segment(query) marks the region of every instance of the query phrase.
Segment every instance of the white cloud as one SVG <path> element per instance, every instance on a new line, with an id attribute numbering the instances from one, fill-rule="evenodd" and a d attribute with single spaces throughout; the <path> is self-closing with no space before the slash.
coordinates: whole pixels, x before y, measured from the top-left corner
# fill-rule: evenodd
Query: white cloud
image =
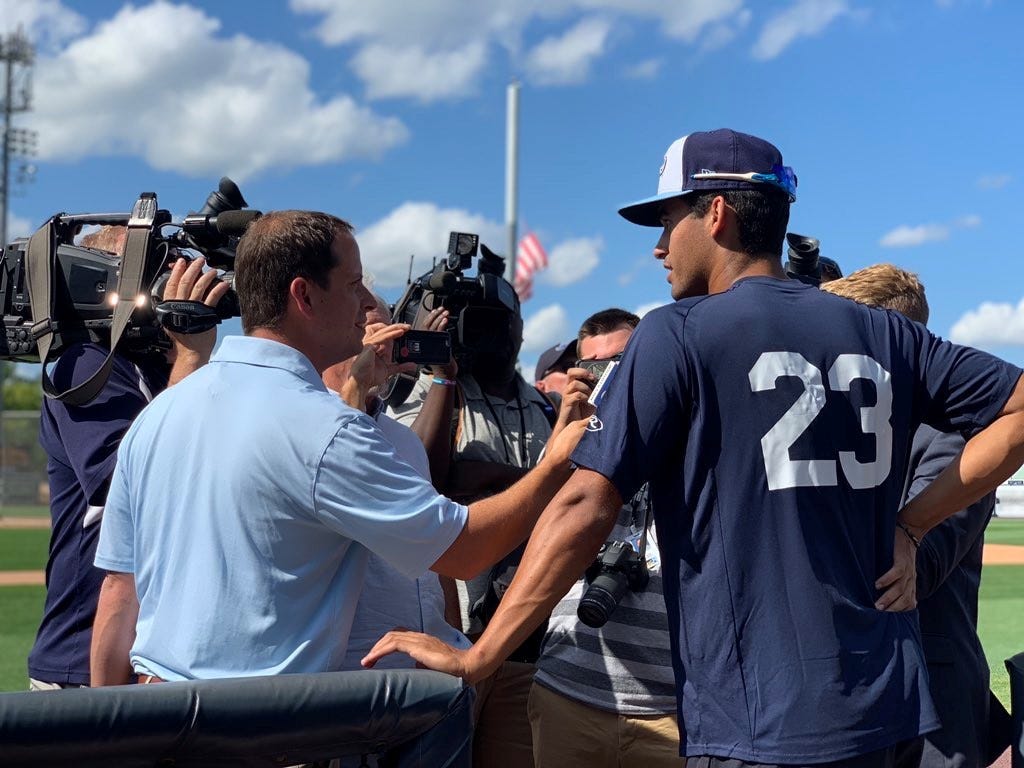
<path id="1" fill-rule="evenodd" d="M 980 177 L 975 184 L 982 189 L 1000 189 L 1009 184 L 1012 179 L 1011 174 L 991 174 Z"/>
<path id="2" fill-rule="evenodd" d="M 658 23 L 663 35 L 691 45 L 703 36 L 721 41 L 731 37 L 730 30 L 743 27 L 750 15 L 743 7 L 743 0 L 689 0 L 680 3 L 661 0 L 494 0 L 472 3 L 461 0 L 420 0 L 414 3 L 383 2 L 370 4 L 364 0 L 290 0 L 292 11 L 316 17 L 315 35 L 326 46 L 353 46 L 357 74 L 362 78 L 370 94 L 410 95 L 422 101 L 455 97 L 460 91 L 445 82 L 451 75 L 435 64 L 455 49 L 466 53 L 471 39 L 482 53 L 482 62 L 467 54 L 459 59 L 462 93 L 472 93 L 485 69 L 487 52 L 499 47 L 507 51 L 515 65 L 520 63 L 541 82 L 552 85 L 581 81 L 593 63 L 607 48 L 608 29 L 636 20 Z M 414 93 L 400 94 L 385 64 L 383 50 L 400 51 L 411 49 L 417 52 L 408 59 L 424 61 L 424 71 L 414 73 L 420 88 Z M 559 37 L 547 40 L 520 60 L 525 30 L 532 24 L 575 20 L 580 14 L 600 14 L 604 21 L 584 20 Z M 366 50 L 377 49 L 372 57 Z"/>
<path id="3" fill-rule="evenodd" d="M 656 300 L 641 305 L 632 311 L 639 317 L 643 318 L 646 314 L 655 309 L 665 306 L 666 302 Z"/>
<path id="4" fill-rule="evenodd" d="M 54 48 L 64 41 L 84 31 L 87 25 L 85 18 L 65 6 L 58 0 L 0 0 L 0 34 L 7 34 L 21 28 L 35 45 L 44 49 Z"/>
<path id="5" fill-rule="evenodd" d="M 966 312 L 953 326 L 950 332 L 950 339 L 957 343 L 975 346 L 990 346 L 1001 345 L 1024 346 L 1024 298 L 1015 306 L 1008 303 L 985 302 L 976 309 Z"/>
<path id="6" fill-rule="evenodd" d="M 543 85 L 564 85 L 577 84 L 586 81 L 592 62 L 603 54 L 611 27 L 610 22 L 604 19 L 590 18 L 584 19 L 560 36 L 546 38 L 534 47 L 527 55 L 525 65 L 527 73 L 534 82 Z"/>
<path id="7" fill-rule="evenodd" d="M 24 217 L 8 212 L 7 223 L 7 238 L 8 242 L 19 237 L 28 237 L 34 233 L 37 227 L 32 221 Z M 7 243 L 1 243 L 0 247 L 5 247 Z"/>
<path id="8" fill-rule="evenodd" d="M 564 241 L 553 248 L 549 255 L 549 266 L 541 275 L 544 282 L 559 287 L 570 285 L 587 277 L 598 265 L 600 261 L 599 255 L 604 246 L 603 239 L 599 237 L 592 238 L 578 238 Z"/>
<path id="9" fill-rule="evenodd" d="M 374 276 L 375 284 L 382 287 L 395 287 L 404 285 L 408 276 L 410 255 L 415 256 L 413 278 L 429 270 L 433 257 L 441 258 L 445 253 L 450 231 L 478 233 L 482 242 L 500 250 L 504 229 L 503 225 L 462 209 L 445 209 L 429 202 L 407 202 L 397 208 L 382 219 L 355 233 L 359 244 L 364 268 Z"/>
<path id="10" fill-rule="evenodd" d="M 220 22 L 194 7 L 157 2 L 139 9 L 127 4 L 112 18 L 63 48 L 54 58 L 41 57 L 36 68 L 36 108 L 30 116 L 31 126 L 40 131 L 40 155 L 45 159 L 73 160 L 88 155 L 139 155 L 155 168 L 193 175 L 228 174 L 240 179 L 266 169 L 335 162 L 354 157 L 375 157 L 406 139 L 408 132 L 398 119 L 380 116 L 343 94 L 323 101 L 309 87 L 309 63 L 299 55 L 275 43 L 260 42 L 244 35 L 220 36 Z"/>
<path id="11" fill-rule="evenodd" d="M 883 235 L 879 242 L 882 247 L 913 247 L 927 243 L 947 240 L 950 236 L 953 229 L 978 228 L 982 222 L 981 217 L 975 214 L 968 214 L 957 218 L 948 224 L 938 224 L 934 223 L 914 226 L 906 225 L 901 225 Z"/>
<path id="12" fill-rule="evenodd" d="M 774 58 L 799 38 L 818 35 L 836 19 L 850 12 L 846 0 L 797 0 L 794 4 L 775 15 L 766 22 L 752 50 L 754 58 L 760 60 L 769 60 Z"/>
<path id="13" fill-rule="evenodd" d="M 539 310 L 524 320 L 523 342 L 522 350 L 535 356 L 548 348 L 564 341 L 572 335 L 572 330 L 569 325 L 568 315 L 564 307 L 559 304 L 551 304 Z"/>
<path id="14" fill-rule="evenodd" d="M 456 49 L 433 53 L 416 46 L 405 47 L 380 44 L 368 45 L 357 52 L 352 61 L 353 69 L 367 85 L 368 98 L 390 98 L 407 97 L 426 103 L 449 98 L 465 97 L 475 90 L 475 82 L 486 64 L 487 54 L 486 45 L 479 41 L 474 41 Z"/>
<path id="15" fill-rule="evenodd" d="M 637 63 L 627 68 L 624 73 L 625 77 L 632 79 L 646 80 L 655 78 L 660 72 L 664 63 L 662 59 L 648 59 Z"/>
<path id="16" fill-rule="evenodd" d="M 949 227 L 938 224 L 928 224 L 916 226 L 901 225 L 887 233 L 880 239 L 879 244 L 884 247 L 911 247 L 921 245 L 928 242 L 941 241 L 948 239 L 949 235 Z"/>

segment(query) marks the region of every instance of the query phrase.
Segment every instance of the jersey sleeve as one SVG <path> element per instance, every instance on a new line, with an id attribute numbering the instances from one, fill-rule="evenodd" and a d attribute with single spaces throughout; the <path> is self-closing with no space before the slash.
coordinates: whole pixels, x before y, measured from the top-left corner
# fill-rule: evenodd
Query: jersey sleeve
<path id="1" fill-rule="evenodd" d="M 692 376 L 686 360 L 684 345 L 685 313 L 674 304 L 648 313 L 634 332 L 596 414 L 572 456 L 577 465 L 599 472 L 611 481 L 623 499 L 631 499 L 640 487 L 659 471 L 665 461 L 678 458 L 677 447 L 685 443 L 691 399 L 688 386 Z"/>
<path id="2" fill-rule="evenodd" d="M 107 381 L 95 399 L 85 405 L 73 406 L 52 399 L 46 405 L 55 425 L 58 438 L 71 467 L 90 505 L 103 506 L 107 482 L 114 468 L 119 443 L 132 422 L 147 404 L 147 399 L 140 388 L 138 371 L 124 358 L 116 357 Z M 102 366 L 108 350 L 100 346 L 90 344 L 66 351 L 53 369 L 53 379 L 56 386 L 64 391 L 85 381 Z"/>
<path id="3" fill-rule="evenodd" d="M 990 424 L 1004 407 L 1022 373 L 1021 369 L 992 355 L 973 348 L 954 344 L 932 335 L 918 325 L 915 329 L 922 334 L 918 364 L 918 402 L 923 406 L 922 421 L 942 432 L 956 431 L 969 436 Z"/>
<path id="4" fill-rule="evenodd" d="M 400 458 L 370 417 L 359 416 L 343 425 L 325 451 L 314 487 L 314 514 L 328 527 L 362 544 L 411 578 L 419 577 L 441 556 L 456 539 L 466 522 L 468 509 L 440 494 L 406 462 Z"/>

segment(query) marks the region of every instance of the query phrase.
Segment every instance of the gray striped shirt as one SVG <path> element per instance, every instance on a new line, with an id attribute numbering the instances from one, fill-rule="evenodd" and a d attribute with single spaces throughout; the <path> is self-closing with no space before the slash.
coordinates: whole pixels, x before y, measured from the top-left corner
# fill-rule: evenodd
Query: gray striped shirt
<path id="1" fill-rule="evenodd" d="M 577 619 L 577 607 L 587 585 L 583 579 L 577 581 L 552 612 L 542 654 L 537 664 L 536 682 L 560 694 L 590 706 L 623 714 L 642 715 L 674 713 L 676 709 L 675 687 L 656 533 L 652 522 L 645 550 L 651 577 L 647 588 L 638 594 L 628 590 L 607 623 L 599 629 L 589 627 Z M 609 540 L 628 540 L 636 526 L 633 505 L 624 505 Z"/>

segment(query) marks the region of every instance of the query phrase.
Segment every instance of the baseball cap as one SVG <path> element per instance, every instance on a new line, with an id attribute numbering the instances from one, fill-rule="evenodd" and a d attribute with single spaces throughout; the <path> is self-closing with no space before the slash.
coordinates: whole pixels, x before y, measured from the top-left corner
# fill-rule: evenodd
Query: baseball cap
<path id="1" fill-rule="evenodd" d="M 577 343 L 575 339 L 567 343 L 559 344 L 544 351 L 539 358 L 535 371 L 534 381 L 539 381 L 554 369 L 558 368 L 563 359 L 566 363 L 565 370 L 571 367 L 576 358 Z"/>
<path id="2" fill-rule="evenodd" d="M 788 194 L 790 202 L 795 202 L 797 179 L 791 167 L 784 166 L 780 151 L 770 143 L 757 137 L 727 129 L 693 133 L 678 139 L 668 147 L 660 169 L 658 191 L 656 195 L 620 208 L 619 213 L 630 222 L 645 226 L 659 226 L 662 201 L 696 192 L 722 190 L 762 189 L 767 185 L 784 191 Z"/>

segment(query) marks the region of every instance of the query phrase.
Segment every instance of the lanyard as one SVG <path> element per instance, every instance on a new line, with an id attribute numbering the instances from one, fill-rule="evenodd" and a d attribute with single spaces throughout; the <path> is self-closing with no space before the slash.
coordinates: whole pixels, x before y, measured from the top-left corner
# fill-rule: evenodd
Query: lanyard
<path id="1" fill-rule="evenodd" d="M 501 436 L 506 462 L 509 466 L 513 464 L 509 448 L 510 437 L 506 434 L 502 422 L 490 400 L 490 396 L 485 392 L 481 392 L 485 403 Z M 526 429 L 525 418 L 517 387 L 515 400 L 519 415 L 521 429 L 519 446 L 520 452 L 521 468 L 528 468 L 528 460 L 526 446 Z"/>

